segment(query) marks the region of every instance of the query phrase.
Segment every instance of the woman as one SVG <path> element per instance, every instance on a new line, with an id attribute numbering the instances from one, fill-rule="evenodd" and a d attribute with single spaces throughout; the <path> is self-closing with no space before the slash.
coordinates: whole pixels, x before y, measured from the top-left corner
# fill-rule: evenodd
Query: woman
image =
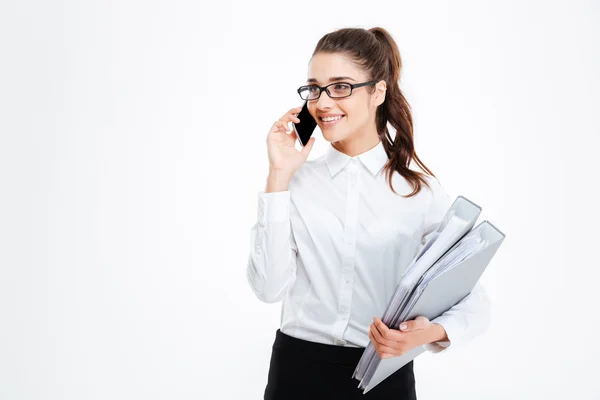
<path id="1" fill-rule="evenodd" d="M 397 44 L 384 28 L 362 29 L 341 29 L 325 35 L 318 43 L 309 64 L 307 84 L 298 90 L 329 144 L 325 156 L 307 162 L 315 138 L 311 139 L 300 152 L 295 148 L 296 132 L 287 133 L 289 122 L 298 123 L 299 108 L 292 109 L 275 122 L 266 139 L 270 166 L 265 192 L 259 192 L 258 222 L 252 228 L 252 246 L 247 268 L 247 278 L 256 296 L 267 303 L 283 301 L 280 328 L 276 333 L 264 399 L 358 398 L 363 399 L 416 399 L 412 361 L 364 395 L 352 375 L 365 347 L 371 340 L 381 358 L 397 356 L 421 344 L 434 353 L 481 333 L 486 329 L 489 318 L 489 302 L 484 289 L 478 284 L 471 294 L 441 316 L 431 321 L 423 317 L 408 321 L 397 330 L 386 327 L 380 319 L 393 292 L 411 261 L 445 214 L 451 201 L 437 179 L 419 159 L 414 150 L 412 118 L 410 108 L 399 87 L 401 60 Z M 411 159 L 415 161 L 427 174 L 408 169 Z M 388 123 L 397 131 L 393 139 L 388 130 Z"/>

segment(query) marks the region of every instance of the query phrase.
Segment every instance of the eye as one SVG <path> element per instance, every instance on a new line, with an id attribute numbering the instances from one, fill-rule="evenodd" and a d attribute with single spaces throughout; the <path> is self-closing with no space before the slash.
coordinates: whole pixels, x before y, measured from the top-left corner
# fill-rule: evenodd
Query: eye
<path id="1" fill-rule="evenodd" d="M 348 84 L 342 83 L 338 83 L 333 86 L 334 90 L 345 90 L 349 89 L 350 86 Z"/>

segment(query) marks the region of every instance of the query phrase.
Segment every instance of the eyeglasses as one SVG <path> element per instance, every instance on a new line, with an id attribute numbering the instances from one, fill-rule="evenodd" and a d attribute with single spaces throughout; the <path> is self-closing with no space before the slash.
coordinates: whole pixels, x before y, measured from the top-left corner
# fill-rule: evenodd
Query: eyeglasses
<path id="1" fill-rule="evenodd" d="M 316 85 L 308 85 L 302 86 L 297 90 L 300 96 L 304 100 L 314 100 L 319 99 L 324 89 L 326 91 L 330 98 L 342 98 L 349 97 L 352 93 L 353 89 L 377 83 L 377 81 L 366 82 L 357 84 L 353 84 L 342 82 L 333 83 L 323 87 Z"/>

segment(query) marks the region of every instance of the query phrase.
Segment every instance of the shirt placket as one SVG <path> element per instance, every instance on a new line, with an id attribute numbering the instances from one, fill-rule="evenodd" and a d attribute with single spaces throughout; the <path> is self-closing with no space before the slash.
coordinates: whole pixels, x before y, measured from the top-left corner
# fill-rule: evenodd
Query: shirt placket
<path id="1" fill-rule="evenodd" d="M 333 330 L 334 343 L 340 345 L 345 345 L 344 333 L 348 325 L 350 316 L 354 279 L 355 251 L 358 214 L 358 201 L 359 197 L 358 184 L 358 175 L 359 171 L 356 159 L 351 159 L 348 164 L 347 169 L 347 192 L 345 216 L 344 237 L 344 247 L 341 271 L 341 277 L 339 299 L 337 318 Z"/>

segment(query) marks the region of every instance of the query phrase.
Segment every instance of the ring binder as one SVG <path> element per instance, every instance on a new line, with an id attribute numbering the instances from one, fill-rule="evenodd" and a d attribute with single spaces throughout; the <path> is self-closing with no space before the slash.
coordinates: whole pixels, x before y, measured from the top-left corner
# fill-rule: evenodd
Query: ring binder
<path id="1" fill-rule="evenodd" d="M 486 268 L 505 238 L 505 234 L 486 219 L 474 227 L 482 208 L 463 196 L 458 196 L 446 213 L 435 232 L 414 259 L 389 302 L 381 320 L 390 328 L 397 329 L 400 323 L 421 315 L 433 320 L 458 303 L 472 291 Z M 360 381 L 358 386 L 366 393 L 378 384 L 419 355 L 426 351 L 424 346 L 419 346 L 398 357 L 380 359 L 372 343 L 368 344 L 353 374 L 354 378 Z"/>

